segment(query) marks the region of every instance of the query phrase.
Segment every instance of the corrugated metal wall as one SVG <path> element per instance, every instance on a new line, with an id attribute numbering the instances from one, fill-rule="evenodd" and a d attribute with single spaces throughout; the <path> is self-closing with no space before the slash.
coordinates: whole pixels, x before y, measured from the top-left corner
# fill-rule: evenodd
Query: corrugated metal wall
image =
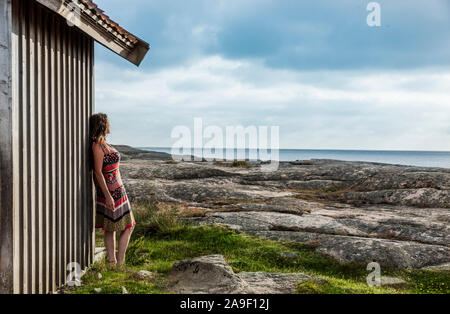
<path id="1" fill-rule="evenodd" d="M 44 293 L 52 291 L 65 282 L 68 272 L 66 268 L 69 263 L 78 262 L 83 269 L 93 261 L 94 243 L 94 210 L 92 177 L 89 172 L 88 153 L 89 145 L 88 122 L 93 110 L 93 40 L 75 28 L 68 25 L 65 20 L 31 0 L 13 0 L 12 36 L 13 108 L 12 112 L 13 130 L 13 209 L 14 293 Z"/>
<path id="2" fill-rule="evenodd" d="M 11 0 L 0 0 L 0 293 L 7 293 L 11 291 L 13 270 L 12 259 L 12 241 L 13 237 L 12 232 L 12 146 L 12 128 L 11 113 L 12 115 L 11 80 L 12 76 L 11 69 Z"/>

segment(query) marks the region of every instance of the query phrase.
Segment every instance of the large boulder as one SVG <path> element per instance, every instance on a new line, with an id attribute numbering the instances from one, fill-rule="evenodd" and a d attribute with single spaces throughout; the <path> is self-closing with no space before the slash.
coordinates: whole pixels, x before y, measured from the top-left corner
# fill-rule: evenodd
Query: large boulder
<path id="1" fill-rule="evenodd" d="M 439 218 L 446 215 L 447 209 L 417 209 L 378 207 L 356 208 L 352 207 L 336 208 L 330 207 L 316 210 L 309 214 L 297 215 L 275 212 L 254 211 L 250 212 L 220 212 L 208 213 L 203 217 L 190 220 L 196 222 L 217 223 L 243 233 L 275 240 L 316 243 L 318 251 L 343 263 L 357 263 L 364 264 L 373 261 L 379 262 L 383 266 L 403 268 L 418 268 L 450 262 L 450 248 L 448 244 L 450 239 L 449 226 Z"/>
<path id="2" fill-rule="evenodd" d="M 308 280 L 323 281 L 323 279 L 314 278 L 304 274 L 298 273 L 251 272 L 241 272 L 237 274 L 233 272 L 232 268 L 226 263 L 222 255 L 209 255 L 181 261 L 174 263 L 172 269 L 169 290 L 176 293 L 197 294 L 243 294 L 247 293 L 256 294 L 288 294 L 295 293 L 297 284 L 302 281 Z"/>
<path id="3" fill-rule="evenodd" d="M 350 236 L 331 235 L 307 232 L 262 231 L 253 231 L 247 230 L 249 234 L 274 240 L 299 242 L 310 243 L 316 243 L 317 251 L 335 259 L 342 264 L 349 263 L 366 264 L 374 261 L 379 263 L 383 266 L 401 268 L 421 268 L 426 266 L 437 265 L 447 262 L 450 258 L 450 248 L 446 246 L 425 244 L 408 241 L 397 241 L 384 239 L 366 238 Z"/>
<path id="4" fill-rule="evenodd" d="M 169 285 L 169 290 L 179 293 L 206 294 L 228 294 L 245 293 L 249 290 L 247 283 L 233 272 L 232 268 L 226 263 L 222 255 L 209 255 L 192 259 L 184 260 L 174 263 L 171 272 L 171 281 Z"/>

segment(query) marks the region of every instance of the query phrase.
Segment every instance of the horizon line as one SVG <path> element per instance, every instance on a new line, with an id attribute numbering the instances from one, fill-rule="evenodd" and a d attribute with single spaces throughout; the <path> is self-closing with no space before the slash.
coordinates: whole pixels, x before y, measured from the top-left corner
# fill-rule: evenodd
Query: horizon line
<path id="1" fill-rule="evenodd" d="M 315 151 L 350 151 L 348 152 L 355 151 L 378 152 L 431 152 L 446 153 L 450 153 L 450 150 L 426 150 L 408 149 L 402 150 L 404 149 L 337 149 L 315 148 L 279 148 L 280 151 L 285 150 L 292 150 Z M 140 148 L 155 149 L 159 148 L 170 149 L 170 146 L 136 146 L 126 145 L 136 148 Z M 266 148 L 247 148 L 249 147 L 241 148 L 232 147 L 230 148 L 224 147 L 220 149 L 264 149 Z M 208 149 L 206 148 L 200 148 L 192 147 L 189 149 Z M 268 150 L 272 148 L 267 148 Z"/>

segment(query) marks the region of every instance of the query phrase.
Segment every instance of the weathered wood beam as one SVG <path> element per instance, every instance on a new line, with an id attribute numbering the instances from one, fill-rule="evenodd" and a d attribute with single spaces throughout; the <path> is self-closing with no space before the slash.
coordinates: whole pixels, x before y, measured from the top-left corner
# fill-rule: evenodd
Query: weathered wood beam
<path id="1" fill-rule="evenodd" d="M 96 41 L 112 51 L 136 65 L 139 66 L 150 48 L 147 43 L 135 36 L 139 41 L 131 47 L 127 46 L 124 42 L 120 40 L 121 36 L 120 34 L 115 34 L 107 30 L 104 26 L 100 25 L 94 17 L 86 14 L 80 10 L 80 15 L 75 26 L 91 37 Z M 72 7 L 71 8 L 66 5 L 64 0 L 35 0 L 39 3 L 45 6 L 63 17 L 67 20 L 71 22 L 75 14 Z"/>

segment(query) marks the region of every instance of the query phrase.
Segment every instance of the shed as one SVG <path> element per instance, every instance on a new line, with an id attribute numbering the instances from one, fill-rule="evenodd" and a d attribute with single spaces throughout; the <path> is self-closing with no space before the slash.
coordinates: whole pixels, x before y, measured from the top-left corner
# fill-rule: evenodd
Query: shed
<path id="1" fill-rule="evenodd" d="M 46 293 L 54 291 L 66 282 L 73 265 L 80 265 L 82 270 L 92 263 L 95 249 L 94 216 L 95 207 L 93 178 L 89 171 L 89 117 L 94 111 L 94 42 L 96 41 L 138 66 L 150 48 L 148 44 L 119 26 L 92 2 L 85 0 L 0 0 L 0 293 Z"/>

